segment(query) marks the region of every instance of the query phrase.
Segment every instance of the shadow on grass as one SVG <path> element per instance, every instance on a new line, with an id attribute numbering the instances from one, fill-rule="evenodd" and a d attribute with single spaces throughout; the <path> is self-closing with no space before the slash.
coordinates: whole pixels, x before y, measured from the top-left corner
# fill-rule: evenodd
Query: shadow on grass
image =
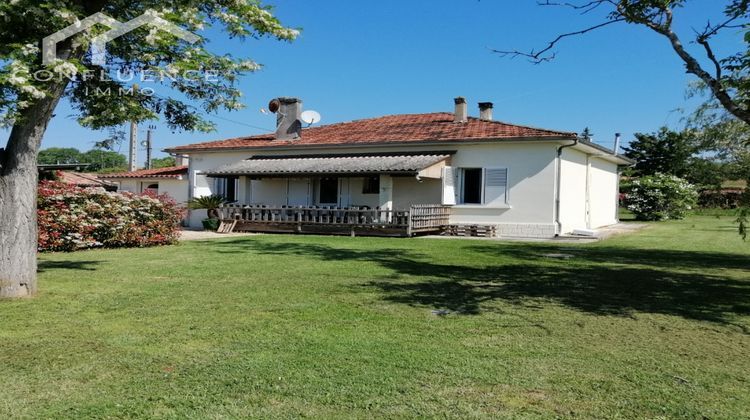
<path id="1" fill-rule="evenodd" d="M 275 243 L 252 239 L 244 239 L 232 242 L 211 243 L 213 250 L 222 253 L 255 253 L 285 256 L 301 256 L 327 261 L 358 261 L 375 263 L 395 274 L 394 279 L 370 281 L 359 286 L 381 290 L 384 300 L 408 305 L 447 309 L 467 314 L 475 314 L 492 310 L 494 301 L 525 305 L 532 300 L 548 301 L 584 312 L 605 315 L 631 316 L 638 312 L 664 314 L 728 324 L 734 316 L 750 314 L 750 281 L 741 281 L 722 274 L 715 269 L 723 268 L 748 269 L 747 258 L 729 254 L 636 249 L 615 247 L 564 247 L 541 244 L 494 244 L 457 248 L 456 252 L 477 254 L 473 261 L 460 264 L 435 261 L 435 257 L 404 250 L 340 248 L 310 243 Z M 554 260 L 544 254 L 567 252 L 574 256 L 569 260 Z M 676 271 L 688 268 L 695 272 Z"/>
<path id="2" fill-rule="evenodd" d="M 590 246 L 567 246 L 563 244 L 541 244 L 514 246 L 506 246 L 500 244 L 496 246 L 475 246 L 467 249 L 471 252 L 481 253 L 490 257 L 510 257 L 523 260 L 550 260 L 546 255 L 557 253 L 567 253 L 573 256 L 572 260 L 608 264 L 649 266 L 658 268 L 716 270 L 728 269 L 747 270 L 750 276 L 750 256 L 737 254 L 697 251 L 688 251 L 626 247 L 602 245 Z M 709 271 L 708 275 L 717 274 Z"/>
<path id="3" fill-rule="evenodd" d="M 41 273 L 50 270 L 58 270 L 62 269 L 75 270 L 94 271 L 96 270 L 95 266 L 101 264 L 101 261 L 47 261 L 43 260 L 38 262 L 37 272 Z"/>

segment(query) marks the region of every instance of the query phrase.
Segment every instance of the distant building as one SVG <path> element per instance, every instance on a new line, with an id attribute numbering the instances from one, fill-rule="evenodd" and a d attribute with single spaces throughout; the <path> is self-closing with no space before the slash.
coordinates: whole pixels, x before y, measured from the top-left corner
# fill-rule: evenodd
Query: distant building
<path id="1" fill-rule="evenodd" d="M 184 205 L 188 199 L 189 182 L 188 181 L 188 166 L 175 166 L 155 169 L 146 169 L 130 172 L 107 174 L 101 174 L 97 177 L 103 181 L 112 183 L 117 186 L 117 191 L 124 192 L 130 192 L 139 194 L 149 191 L 159 194 L 164 194 L 168 195 L 178 203 Z"/>
<path id="2" fill-rule="evenodd" d="M 103 188 L 108 191 L 116 191 L 117 187 L 114 183 L 104 180 L 99 179 L 96 174 L 90 173 L 78 172 L 90 166 L 90 164 L 77 164 L 42 164 L 38 165 L 40 180 L 54 180 L 84 188 L 93 187 Z"/>

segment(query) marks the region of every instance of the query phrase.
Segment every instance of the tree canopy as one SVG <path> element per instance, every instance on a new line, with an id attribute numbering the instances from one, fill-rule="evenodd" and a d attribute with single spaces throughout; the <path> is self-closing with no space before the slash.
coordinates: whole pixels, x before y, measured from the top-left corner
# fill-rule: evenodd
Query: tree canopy
<path id="1" fill-rule="evenodd" d="M 171 167 L 176 165 L 176 160 L 175 158 L 171 156 L 166 156 L 168 157 L 158 158 L 152 159 L 151 163 L 151 167 L 155 169 L 160 168 Z"/>
<path id="2" fill-rule="evenodd" d="M 95 149 L 83 152 L 76 148 L 58 148 L 54 147 L 41 150 L 38 155 L 38 164 L 73 164 L 77 163 L 89 165 L 80 169 L 85 172 L 94 172 L 109 171 L 126 170 L 127 166 L 127 158 L 123 155 L 114 151 Z"/>
<path id="3" fill-rule="evenodd" d="M 281 40 L 293 40 L 299 31 L 282 26 L 266 6 L 257 1 L 213 1 L 175 0 L 167 2 L 142 0 L 136 1 L 18 0 L 0 3 L 0 124 L 13 125 L 36 100 L 55 93 L 52 87 L 62 81 L 65 85 L 63 96 L 70 100 L 82 125 L 94 129 L 110 127 L 132 120 L 147 120 L 160 118 L 173 129 L 210 130 L 214 126 L 202 116 L 203 112 L 213 112 L 220 109 L 233 110 L 241 108 L 241 94 L 236 85 L 239 75 L 260 69 L 260 65 L 252 60 L 214 52 L 207 48 L 207 39 L 201 36 L 197 43 L 189 43 L 153 26 L 143 26 L 108 43 L 106 66 L 92 64 L 91 39 L 107 30 L 99 25 L 60 43 L 57 59 L 50 66 L 43 66 L 40 59 L 41 38 L 63 28 L 80 23 L 83 18 L 98 11 L 123 23 L 146 13 L 152 13 L 159 18 L 200 35 L 211 26 L 220 25 L 234 38 L 271 36 Z M 139 81 L 142 90 L 131 90 Z"/>

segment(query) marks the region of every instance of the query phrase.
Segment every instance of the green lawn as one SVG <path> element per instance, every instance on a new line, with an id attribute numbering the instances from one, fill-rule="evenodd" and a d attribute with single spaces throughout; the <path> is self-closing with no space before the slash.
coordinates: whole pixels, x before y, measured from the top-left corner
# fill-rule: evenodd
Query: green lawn
<path id="1" fill-rule="evenodd" d="M 656 224 L 637 234 L 590 245 L 431 239 L 386 239 L 306 236 L 262 236 L 187 243 L 172 247 L 129 250 L 106 250 L 42 256 L 39 294 L 35 299 L 0 302 L 0 418 L 164 417 L 169 418 L 298 417 L 346 418 L 439 416 L 443 417 L 750 418 L 750 244 L 739 241 L 730 217 L 695 217 L 685 221 Z M 445 317 L 431 313 L 438 308 L 450 311 Z M 549 254 L 567 254 L 569 259 L 550 258 Z"/>

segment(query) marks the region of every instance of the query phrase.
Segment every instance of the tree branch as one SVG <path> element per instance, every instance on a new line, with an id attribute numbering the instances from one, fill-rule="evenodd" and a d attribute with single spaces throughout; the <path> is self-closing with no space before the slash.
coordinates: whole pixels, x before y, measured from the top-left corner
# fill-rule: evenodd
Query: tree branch
<path id="1" fill-rule="evenodd" d="M 706 54 L 710 61 L 714 64 L 715 70 L 715 79 L 720 82 L 722 78 L 722 68 L 721 64 L 715 55 L 707 39 L 700 37 L 696 41 L 705 48 Z"/>
<path id="2" fill-rule="evenodd" d="M 677 34 L 673 31 L 672 27 L 673 15 L 671 10 L 667 7 L 661 10 L 665 17 L 664 23 L 660 24 L 650 20 L 641 20 L 636 22 L 645 25 L 668 39 L 673 49 L 685 64 L 686 68 L 688 72 L 697 76 L 709 87 L 716 98 L 726 110 L 736 117 L 750 125 L 750 111 L 738 105 L 724 88 L 721 83 L 721 66 L 710 47 L 707 40 L 704 40 L 705 44 L 702 43 L 706 49 L 709 57 L 718 68 L 718 77 L 714 77 L 704 69 L 696 59 L 685 49 L 683 44 Z"/>
<path id="3" fill-rule="evenodd" d="M 612 0 L 593 0 L 586 3 L 580 4 L 576 4 L 568 2 L 553 2 L 549 0 L 543 1 L 537 1 L 538 6 L 549 6 L 568 7 L 577 10 L 583 10 L 582 15 L 590 12 L 594 10 L 602 5 L 606 3 L 612 4 Z"/>
<path id="4" fill-rule="evenodd" d="M 605 22 L 592 26 L 582 30 L 561 34 L 553 40 L 543 49 L 537 52 L 533 50 L 527 53 L 516 50 L 508 51 L 492 49 L 493 52 L 499 54 L 504 57 L 509 56 L 513 58 L 521 56 L 526 57 L 536 64 L 549 61 L 555 58 L 555 54 L 544 56 L 549 52 L 561 41 L 566 38 L 583 34 L 617 23 L 625 21 L 625 18 L 616 18 Z"/>

